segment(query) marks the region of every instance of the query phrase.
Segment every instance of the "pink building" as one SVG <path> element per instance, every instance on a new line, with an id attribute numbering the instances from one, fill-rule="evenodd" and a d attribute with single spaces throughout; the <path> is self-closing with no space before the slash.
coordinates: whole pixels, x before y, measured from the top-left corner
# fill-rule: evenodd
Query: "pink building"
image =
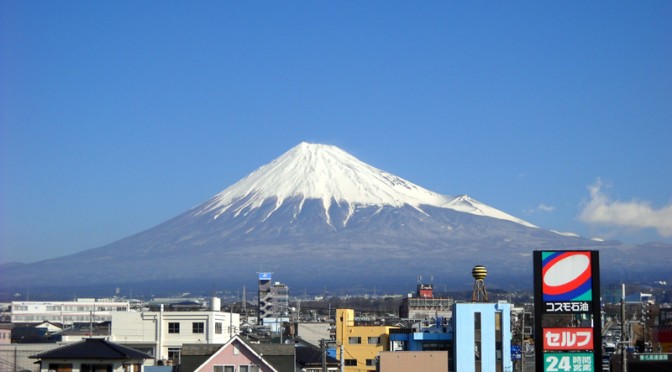
<path id="1" fill-rule="evenodd" d="M 249 344 L 236 335 L 230 341 L 223 345 L 203 344 L 184 344 L 182 352 L 182 369 L 199 372 L 274 372 L 293 371 L 295 362 L 294 351 L 294 345 L 256 345 Z M 269 346 L 274 347 L 274 350 L 268 350 Z M 266 350 L 259 350 L 260 346 Z"/>

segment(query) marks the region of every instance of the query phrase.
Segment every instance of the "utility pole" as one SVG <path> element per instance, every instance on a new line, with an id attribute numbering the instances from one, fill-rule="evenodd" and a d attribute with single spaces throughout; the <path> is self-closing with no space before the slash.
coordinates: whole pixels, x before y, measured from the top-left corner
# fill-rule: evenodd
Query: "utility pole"
<path id="1" fill-rule="evenodd" d="M 525 337 L 525 310 L 523 306 L 522 318 L 521 327 L 521 346 L 520 344 L 521 349 L 521 353 L 520 366 L 521 366 L 520 371 L 524 371 L 524 360 L 525 349 L 524 351 L 525 345 L 525 341 L 524 343 Z"/>
<path id="2" fill-rule="evenodd" d="M 325 339 L 321 339 L 320 342 L 321 352 L 322 372 L 327 372 L 327 367 L 326 358 L 327 354 L 326 341 Z"/>
<path id="3" fill-rule="evenodd" d="M 626 335 L 625 331 L 626 329 L 625 325 L 626 319 L 625 293 L 625 284 L 622 284 L 622 288 L 621 311 L 621 337 L 625 338 L 621 341 L 621 359 L 622 371 L 627 372 L 627 348 L 625 340 Z"/>
<path id="4" fill-rule="evenodd" d="M 340 371 L 343 372 L 344 372 L 344 347 L 342 343 L 341 342 L 340 349 L 340 357 L 341 355 L 340 362 Z"/>
<path id="5" fill-rule="evenodd" d="M 247 286 L 243 285 L 242 292 L 242 312 L 245 317 L 246 315 L 246 287 Z"/>

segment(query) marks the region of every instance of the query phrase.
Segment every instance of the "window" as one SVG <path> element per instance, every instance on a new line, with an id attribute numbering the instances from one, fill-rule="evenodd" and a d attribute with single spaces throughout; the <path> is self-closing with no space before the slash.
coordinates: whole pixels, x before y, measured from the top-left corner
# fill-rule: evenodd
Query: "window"
<path id="1" fill-rule="evenodd" d="M 202 322 L 193 322 L 192 325 L 192 333 L 204 333 L 204 323 Z"/>
<path id="2" fill-rule="evenodd" d="M 49 370 L 52 371 L 61 372 L 72 371 L 73 365 L 71 364 L 59 364 L 49 363 Z"/>
<path id="3" fill-rule="evenodd" d="M 376 345 L 380 344 L 380 337 L 368 337 L 368 344 L 372 344 Z"/>
<path id="4" fill-rule="evenodd" d="M 361 344 L 361 337 L 349 337 L 349 344 Z"/>
<path id="5" fill-rule="evenodd" d="M 224 365 L 215 365 L 217 366 L 213 366 L 213 372 L 235 372 L 235 367 L 230 365 L 222 366 Z"/>
<path id="6" fill-rule="evenodd" d="M 180 323 L 176 322 L 169 322 L 168 325 L 168 333 L 171 334 L 179 334 L 180 332 Z"/>
<path id="7" fill-rule="evenodd" d="M 377 359 L 366 359 L 366 366 L 373 366 L 375 367 L 377 365 L 376 360 Z"/>
<path id="8" fill-rule="evenodd" d="M 215 333 L 218 334 L 222 334 L 222 330 L 223 330 L 221 322 L 216 322 L 215 325 Z"/>
<path id="9" fill-rule="evenodd" d="M 168 358 L 173 361 L 173 363 L 177 364 L 181 364 L 181 348 L 173 348 L 169 347 L 168 350 Z"/>
<path id="10" fill-rule="evenodd" d="M 344 362 L 345 366 L 357 366 L 357 360 L 355 359 L 345 359 Z"/>
<path id="11" fill-rule="evenodd" d="M 103 364 L 82 364 L 80 368 L 80 372 L 103 372 L 112 371 L 113 367 L 113 365 Z"/>

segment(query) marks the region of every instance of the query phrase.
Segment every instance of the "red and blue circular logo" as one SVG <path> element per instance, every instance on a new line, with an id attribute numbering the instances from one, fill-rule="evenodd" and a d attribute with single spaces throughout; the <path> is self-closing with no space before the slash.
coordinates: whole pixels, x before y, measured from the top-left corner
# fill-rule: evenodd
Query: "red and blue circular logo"
<path id="1" fill-rule="evenodd" d="M 591 257 L 590 252 L 582 251 L 566 251 L 562 252 L 542 252 L 542 292 L 544 301 L 588 301 L 592 300 L 592 278 Z"/>

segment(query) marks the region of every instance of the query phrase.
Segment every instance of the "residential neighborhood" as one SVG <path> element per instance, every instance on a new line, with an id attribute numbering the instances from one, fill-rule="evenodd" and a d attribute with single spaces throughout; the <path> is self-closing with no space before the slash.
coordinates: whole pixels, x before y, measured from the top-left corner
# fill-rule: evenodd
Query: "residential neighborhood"
<path id="1" fill-rule="evenodd" d="M 291 372 L 348 371 L 535 371 L 535 316 L 532 302 L 520 302 L 526 298 L 524 294 L 487 293 L 484 282 L 475 281 L 472 299 L 447 297 L 435 290 L 432 283 L 418 282 L 416 292 L 403 295 L 341 299 L 361 307 L 362 303 L 393 303 L 399 306 L 392 311 L 346 308 L 331 308 L 325 299 L 291 295 L 289 287 L 273 278 L 271 273 L 259 273 L 256 298 L 244 302 L 225 301 L 215 296 L 207 298 L 180 296 L 141 301 L 121 298 L 84 298 L 71 301 L 14 301 L 2 308 L 4 323 L 0 323 L 0 371 L 126 371 L 171 372 L 176 371 L 249 372 L 266 371 Z M 619 371 L 612 359 L 617 360 L 620 354 L 618 346 L 628 340 L 627 356 L 632 372 L 639 363 L 667 364 L 672 347 L 672 309 L 669 304 L 657 304 L 656 299 L 663 291 L 655 289 L 654 293 L 633 293 L 626 298 L 627 334 L 620 332 L 619 304 L 605 304 L 602 331 L 603 371 Z M 485 291 L 477 297 L 476 289 Z M 328 305 L 319 309 L 315 304 Z M 491 298 L 485 302 L 482 294 Z"/>

